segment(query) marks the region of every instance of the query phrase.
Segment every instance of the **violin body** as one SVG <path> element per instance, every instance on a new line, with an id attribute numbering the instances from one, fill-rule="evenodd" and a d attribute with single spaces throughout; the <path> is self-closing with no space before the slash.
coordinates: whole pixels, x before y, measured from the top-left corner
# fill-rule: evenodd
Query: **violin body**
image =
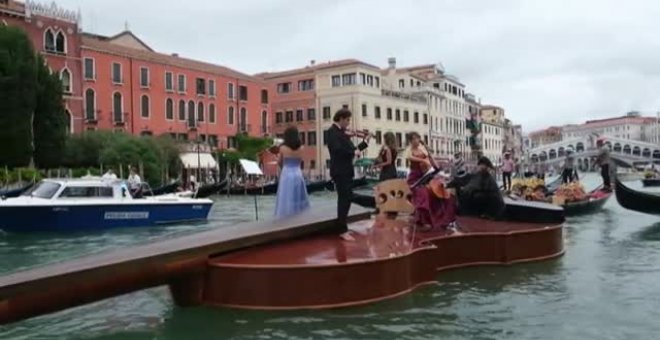
<path id="1" fill-rule="evenodd" d="M 366 129 L 360 130 L 351 130 L 347 129 L 346 128 L 345 133 L 351 137 L 365 138 L 370 137 L 376 137 Z"/>

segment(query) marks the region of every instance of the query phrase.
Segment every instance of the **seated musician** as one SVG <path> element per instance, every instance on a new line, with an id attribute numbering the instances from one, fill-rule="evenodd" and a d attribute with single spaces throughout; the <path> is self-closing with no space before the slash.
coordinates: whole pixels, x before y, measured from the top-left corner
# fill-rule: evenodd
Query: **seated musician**
<path id="1" fill-rule="evenodd" d="M 455 199 L 447 194 L 442 183 L 438 179 L 434 179 L 427 185 L 421 185 L 412 189 L 412 201 L 415 211 L 413 218 L 415 224 L 429 230 L 433 228 L 439 228 L 446 227 L 454 222 L 456 213 Z M 411 186 L 424 176 L 431 168 L 437 169 L 438 167 L 425 145 L 422 143 L 420 134 L 413 132 L 408 135 L 410 145 L 406 151 L 405 156 L 410 163 L 410 169 L 407 182 Z"/>
<path id="2" fill-rule="evenodd" d="M 461 189 L 460 202 L 461 212 L 468 215 L 491 218 L 496 218 L 500 217 L 504 210 L 505 206 L 501 192 L 491 172 L 494 168 L 490 160 L 486 157 L 481 157 L 477 164 L 477 171 L 472 177 L 467 185 Z"/>

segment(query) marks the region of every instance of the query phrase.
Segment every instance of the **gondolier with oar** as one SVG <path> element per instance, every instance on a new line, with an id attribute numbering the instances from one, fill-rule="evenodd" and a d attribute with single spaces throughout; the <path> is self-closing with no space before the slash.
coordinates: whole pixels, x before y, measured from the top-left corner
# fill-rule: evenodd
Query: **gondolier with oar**
<path id="1" fill-rule="evenodd" d="M 600 167 L 601 171 L 601 175 L 603 182 L 603 191 L 611 191 L 610 166 L 610 154 L 608 146 L 605 143 L 605 139 L 601 137 L 596 142 L 598 149 L 597 163 Z"/>

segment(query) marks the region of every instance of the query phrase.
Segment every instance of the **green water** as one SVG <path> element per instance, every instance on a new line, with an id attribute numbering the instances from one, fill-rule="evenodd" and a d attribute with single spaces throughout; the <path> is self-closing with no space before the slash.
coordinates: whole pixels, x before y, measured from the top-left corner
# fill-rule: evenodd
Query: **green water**
<path id="1" fill-rule="evenodd" d="M 165 288 L 156 288 L 29 320 L 0 328 L 0 339 L 356 339 L 660 339 L 660 218 L 626 211 L 612 198 L 601 213 L 569 220 L 566 225 L 566 255 L 556 260 L 508 267 L 480 267 L 438 273 L 438 285 L 424 287 L 400 298 L 362 307 L 325 311 L 263 312 L 202 308 L 178 308 L 173 305 Z M 213 228 L 255 218 L 251 198 L 218 198 L 209 222 L 201 225 L 114 231 L 94 234 L 59 235 L 0 235 L 0 271 L 5 272 L 56 261 L 86 253 L 119 248 L 175 235 Z M 272 199 L 260 198 L 259 205 L 264 216 L 272 211 Z M 333 195 L 314 196 L 314 202 L 333 199 Z M 588 182 L 595 183 L 595 178 L 588 178 Z"/>

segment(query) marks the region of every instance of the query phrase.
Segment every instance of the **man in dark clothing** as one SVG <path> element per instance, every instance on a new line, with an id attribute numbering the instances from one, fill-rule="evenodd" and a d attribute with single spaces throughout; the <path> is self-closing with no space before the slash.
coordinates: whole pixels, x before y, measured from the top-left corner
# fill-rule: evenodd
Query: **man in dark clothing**
<path id="1" fill-rule="evenodd" d="M 607 191 L 611 191 L 610 166 L 610 155 L 608 146 L 605 144 L 603 139 L 599 139 L 597 142 L 598 152 L 597 163 L 601 169 L 601 175 L 603 183 L 603 189 Z"/>
<path id="2" fill-rule="evenodd" d="M 477 163 L 478 167 L 477 171 L 472 177 L 465 187 L 462 188 L 460 200 L 461 212 L 470 215 L 482 217 L 495 218 L 500 217 L 503 212 L 505 207 L 503 198 L 498 186 L 493 176 L 490 171 L 494 168 L 490 160 L 485 157 L 481 157 Z"/>
<path id="3" fill-rule="evenodd" d="M 360 152 L 368 147 L 368 137 L 359 144 L 356 149 L 346 129 L 350 124 L 352 114 L 350 110 L 346 109 L 341 109 L 335 113 L 333 118 L 334 124 L 327 130 L 326 141 L 330 156 L 330 175 L 335 185 L 338 200 L 337 205 L 337 218 L 339 231 L 344 232 L 348 231 L 347 222 L 347 218 L 353 197 L 352 186 L 352 182 L 354 174 L 353 158 L 361 153 Z"/>

